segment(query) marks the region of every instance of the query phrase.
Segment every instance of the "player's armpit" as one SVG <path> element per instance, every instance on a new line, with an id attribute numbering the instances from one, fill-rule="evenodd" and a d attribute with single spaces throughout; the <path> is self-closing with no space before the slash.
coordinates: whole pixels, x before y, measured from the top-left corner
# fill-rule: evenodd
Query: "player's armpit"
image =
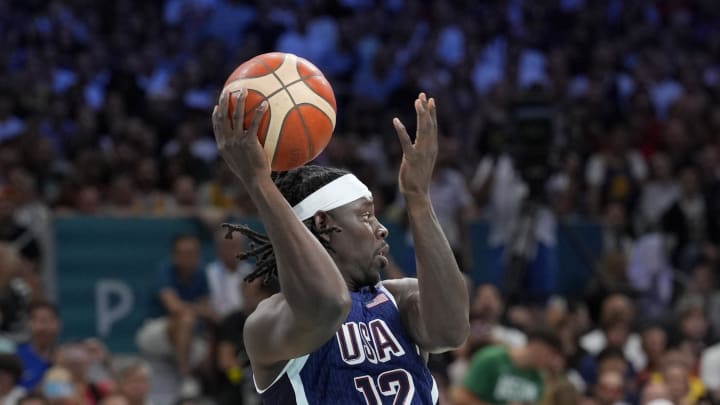
<path id="1" fill-rule="evenodd" d="M 483 401 L 479 399 L 475 396 L 469 391 L 463 387 L 454 387 L 451 391 L 451 400 L 454 405 L 489 405 L 488 403 Z"/>
<path id="2" fill-rule="evenodd" d="M 290 308 L 282 293 L 278 293 L 261 302 L 245 323 L 243 335 L 246 349 L 254 369 L 261 367 L 270 367 L 284 361 L 303 356 L 315 350 L 329 340 L 340 327 L 346 316 L 347 312 L 337 314 L 323 313 L 322 306 L 318 305 L 318 310 L 315 318 L 310 322 L 304 319 L 299 319 Z"/>
<path id="3" fill-rule="evenodd" d="M 454 342 L 450 339 L 437 334 L 433 335 L 427 327 L 427 324 L 422 315 L 418 280 L 414 278 L 403 278 L 401 279 L 389 280 L 383 281 L 383 286 L 385 286 L 395 299 L 406 331 L 422 351 L 431 353 L 440 352 L 444 352 L 455 348 Z"/>

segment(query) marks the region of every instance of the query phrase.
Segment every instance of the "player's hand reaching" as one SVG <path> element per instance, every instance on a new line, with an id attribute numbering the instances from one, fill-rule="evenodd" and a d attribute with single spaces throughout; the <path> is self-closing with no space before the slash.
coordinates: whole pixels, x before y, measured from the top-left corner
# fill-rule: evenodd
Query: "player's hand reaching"
<path id="1" fill-rule="evenodd" d="M 415 143 L 412 142 L 405 127 L 398 118 L 394 118 L 393 123 L 402 146 L 403 154 L 399 175 L 399 189 L 406 197 L 416 195 L 428 195 L 432 175 L 438 151 L 438 138 L 437 121 L 435 100 L 432 98 L 428 99 L 424 93 L 420 93 L 414 104 L 417 116 L 417 125 Z"/>
<path id="2" fill-rule="evenodd" d="M 266 100 L 258 106 L 254 113 L 248 129 L 244 129 L 244 113 L 247 90 L 243 89 L 236 95 L 232 95 L 225 91 L 220 99 L 220 106 L 216 105 L 212 113 L 213 128 L 218 150 L 232 172 L 242 180 L 247 186 L 260 178 L 265 176 L 269 177 L 271 170 L 265 153 L 258 139 L 257 134 L 262 117 L 268 108 Z M 229 113 L 230 97 L 234 97 L 234 107 L 230 116 Z"/>

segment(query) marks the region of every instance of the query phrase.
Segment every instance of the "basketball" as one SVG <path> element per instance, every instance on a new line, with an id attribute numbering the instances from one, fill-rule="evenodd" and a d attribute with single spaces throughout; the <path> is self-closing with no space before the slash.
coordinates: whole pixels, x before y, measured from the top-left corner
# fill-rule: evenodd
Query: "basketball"
<path id="1" fill-rule="evenodd" d="M 324 149 L 330 141 L 336 122 L 336 103 L 333 89 L 320 70 L 307 60 L 289 53 L 274 52 L 259 55 L 243 63 L 234 70 L 225 83 L 223 93 L 227 91 L 236 96 L 243 87 L 248 91 L 245 107 L 244 127 L 248 128 L 256 108 L 266 99 L 269 107 L 261 121 L 258 136 L 274 171 L 284 171 L 301 166 L 317 157 Z M 234 108 L 235 97 L 230 97 L 228 113 L 230 117 Z"/>

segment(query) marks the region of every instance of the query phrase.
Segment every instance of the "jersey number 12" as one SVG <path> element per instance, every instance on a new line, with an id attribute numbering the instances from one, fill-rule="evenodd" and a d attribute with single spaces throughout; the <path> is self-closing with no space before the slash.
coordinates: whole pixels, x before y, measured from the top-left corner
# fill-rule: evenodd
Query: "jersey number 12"
<path id="1" fill-rule="evenodd" d="M 369 375 L 358 377 L 354 379 L 356 389 L 362 393 L 366 401 L 366 405 L 382 405 L 382 401 L 380 395 L 387 397 L 394 396 L 393 405 L 408 405 L 411 403 L 415 390 L 412 377 L 405 369 L 394 369 L 380 374 L 377 378 L 377 385 Z"/>

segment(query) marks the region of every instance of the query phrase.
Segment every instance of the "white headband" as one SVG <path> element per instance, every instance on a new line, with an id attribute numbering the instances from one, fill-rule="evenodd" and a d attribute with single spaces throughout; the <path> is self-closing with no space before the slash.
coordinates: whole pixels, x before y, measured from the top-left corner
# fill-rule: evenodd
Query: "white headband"
<path id="1" fill-rule="evenodd" d="M 312 193 L 292 208 L 296 216 L 302 221 L 312 217 L 319 211 L 328 211 L 339 207 L 363 197 L 371 198 L 372 194 L 365 184 L 364 184 L 352 174 L 346 174 L 334 180 Z"/>

